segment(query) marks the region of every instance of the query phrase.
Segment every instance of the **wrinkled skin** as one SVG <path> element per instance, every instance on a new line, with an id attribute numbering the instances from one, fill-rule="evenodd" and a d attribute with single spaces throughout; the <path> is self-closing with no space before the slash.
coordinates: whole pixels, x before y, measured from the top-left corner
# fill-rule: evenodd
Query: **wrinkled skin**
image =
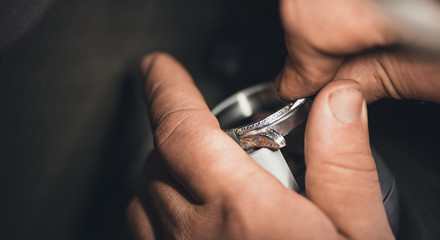
<path id="1" fill-rule="evenodd" d="M 426 56 L 406 49 L 392 48 L 382 48 L 408 36 L 396 26 L 374 5 L 374 0 L 280 0 L 280 13 L 286 36 L 286 45 L 289 53 L 284 68 L 277 77 L 276 84 L 282 97 L 286 99 L 294 99 L 314 94 L 329 82 L 336 79 L 351 79 L 359 82 L 364 89 L 366 98 L 370 102 L 387 97 L 398 99 L 407 98 L 439 102 L 440 74 L 439 66 L 440 62 L 440 57 Z"/>
<path id="2" fill-rule="evenodd" d="M 155 53 L 145 57 L 141 64 L 141 70 L 145 79 L 145 95 L 154 134 L 155 150 L 147 160 L 145 168 L 145 184 L 128 208 L 128 222 L 136 239 L 394 239 L 385 214 L 375 164 L 371 154 L 369 143 L 366 102 L 371 102 L 385 97 L 417 99 L 440 102 L 440 76 L 439 59 L 395 48 L 364 50 L 393 43 L 399 36 L 391 22 L 377 10 L 372 1 L 352 0 L 280 0 L 281 17 L 286 34 L 286 44 L 289 51 L 285 66 L 276 81 L 281 96 L 290 99 L 317 94 L 308 119 L 305 136 L 306 184 L 308 199 L 284 187 L 278 180 L 252 161 L 246 153 L 221 130 L 216 119 L 211 113 L 188 73 L 175 59 L 165 54 Z"/>
<path id="3" fill-rule="evenodd" d="M 282 239 L 286 238 L 309 239 L 322 239 L 361 238 L 384 239 L 393 238 L 384 210 L 375 164 L 369 146 L 366 104 L 359 84 L 351 80 L 338 81 L 328 85 L 316 98 L 310 113 L 306 133 L 306 153 L 308 199 L 284 187 L 278 180 L 252 161 L 240 147 L 221 130 L 216 119 L 211 113 L 187 72 L 170 55 L 154 54 L 147 57 L 142 64 L 146 79 L 146 95 L 155 137 L 156 151 L 147 159 L 146 182 L 139 195 L 132 203 L 129 209 L 130 224 L 138 239 L 159 239 L 168 238 L 191 239 Z M 354 114 L 343 114 L 344 109 L 337 106 L 347 106 Z M 344 105 L 340 103 L 344 96 L 353 100 Z M 335 117 L 335 111 L 341 113 L 342 118 Z"/>

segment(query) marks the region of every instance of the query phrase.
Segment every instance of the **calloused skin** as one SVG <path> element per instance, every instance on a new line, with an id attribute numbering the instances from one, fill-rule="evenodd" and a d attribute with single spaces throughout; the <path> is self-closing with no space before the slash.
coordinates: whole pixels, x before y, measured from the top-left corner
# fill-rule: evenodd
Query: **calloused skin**
<path id="1" fill-rule="evenodd" d="M 158 52 L 145 57 L 141 64 L 141 70 L 145 79 L 145 95 L 154 134 L 155 150 L 147 160 L 145 170 L 145 184 L 128 208 L 128 222 L 136 239 L 390 239 L 394 238 L 387 220 L 382 200 L 375 164 L 371 154 L 369 143 L 366 103 L 385 97 L 418 99 L 440 102 L 440 73 L 438 59 L 394 49 L 360 52 L 366 49 L 393 43 L 397 37 L 389 20 L 378 13 L 371 1 L 349 0 L 280 0 L 281 15 L 286 32 L 286 42 L 289 52 L 285 67 L 277 80 L 281 95 L 288 99 L 311 95 L 319 91 L 315 99 L 308 119 L 305 137 L 306 183 L 308 199 L 284 187 L 278 180 L 252 161 L 246 153 L 221 130 L 216 119 L 211 113 L 187 71 L 171 56 Z"/>
<path id="2" fill-rule="evenodd" d="M 369 143 L 366 104 L 359 84 L 350 80 L 334 81 L 321 91 L 314 101 L 307 124 L 305 147 L 308 199 L 285 187 L 274 177 L 252 161 L 246 153 L 227 135 L 221 130 L 216 119 L 210 111 L 186 70 L 170 56 L 156 53 L 145 58 L 141 64 L 146 81 L 146 94 L 154 135 L 156 150 L 148 159 L 145 170 L 146 182 L 139 195 L 131 204 L 129 210 L 129 221 L 133 231 L 139 239 L 162 239 L 167 238 L 190 239 L 284 239 L 288 238 L 305 239 L 349 239 L 354 238 L 389 239 L 393 238 L 384 210 L 375 164 L 371 154 Z M 330 110 L 330 106 L 345 106 L 356 114 L 344 113 L 345 108 Z M 347 105 L 341 104 L 341 95 L 352 98 Z M 342 119 L 335 118 L 335 111 L 342 113 Z"/>
<path id="3" fill-rule="evenodd" d="M 287 48 L 289 53 L 283 70 L 279 75 L 276 82 L 280 95 L 286 99 L 294 99 L 311 95 L 317 92 L 330 81 L 340 79 L 351 79 L 361 83 L 368 103 L 382 98 L 391 98 L 400 99 L 404 98 L 440 102 L 440 95 L 438 91 L 440 87 L 440 56 L 429 56 L 406 49 L 392 48 L 383 49 L 382 47 L 390 45 L 403 38 L 408 38 L 407 33 L 402 33 L 401 29 L 383 14 L 372 0 L 280 0 L 280 8 L 281 18 L 285 31 Z M 370 49 L 367 53 L 362 51 Z"/>

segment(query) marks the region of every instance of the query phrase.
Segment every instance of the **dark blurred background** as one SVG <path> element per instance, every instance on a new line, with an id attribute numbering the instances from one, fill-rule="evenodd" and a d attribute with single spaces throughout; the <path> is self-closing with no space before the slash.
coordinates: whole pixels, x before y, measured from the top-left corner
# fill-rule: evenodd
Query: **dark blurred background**
<path id="1" fill-rule="evenodd" d="M 142 162 L 152 148 L 148 119 L 142 98 L 141 82 L 137 71 L 139 59 L 145 54 L 157 50 L 166 51 L 177 57 L 189 70 L 211 107 L 233 92 L 256 83 L 272 79 L 282 67 L 285 55 L 282 30 L 279 21 L 277 1 L 191 0 L 184 1 L 172 0 L 80 0 L 76 1 L 56 0 L 2 0 L 0 4 L 0 172 L 1 190 L 0 213 L 0 239 L 126 239 L 125 208 L 140 186 Z M 402 200 L 402 218 L 399 239 L 438 239 L 440 235 L 440 140 L 440 106 L 435 104 L 412 101 L 395 101 L 385 100 L 369 106 L 371 140 L 396 176 Z"/>

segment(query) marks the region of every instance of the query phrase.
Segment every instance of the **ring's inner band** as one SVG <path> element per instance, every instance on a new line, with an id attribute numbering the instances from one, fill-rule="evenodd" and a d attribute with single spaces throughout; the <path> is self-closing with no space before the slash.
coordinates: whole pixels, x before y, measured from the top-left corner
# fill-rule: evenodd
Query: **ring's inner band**
<path id="1" fill-rule="evenodd" d="M 273 114 L 290 104 L 280 99 L 272 83 L 265 83 L 249 88 L 243 90 L 224 100 L 211 111 L 218 118 L 220 126 L 223 130 L 234 129 L 257 122 Z M 281 160 L 277 158 L 266 156 L 264 160 L 265 164 L 262 164 L 254 159 L 254 155 L 259 149 L 248 149 L 246 150 L 257 163 L 270 172 L 282 182 L 282 179 L 291 179 L 288 186 L 295 186 L 294 191 L 304 189 L 304 162 L 301 157 L 296 158 L 296 146 L 301 149 L 300 156 L 302 151 L 302 144 L 296 144 L 296 139 L 292 139 L 292 145 L 287 149 L 282 150 L 287 153 L 287 158 Z M 304 136 L 301 132 L 303 128 L 299 128 L 300 132 L 294 136 L 287 136 L 289 139 L 296 136 Z M 273 152 L 266 151 L 266 153 L 276 154 L 283 158 L 283 154 L 280 154 L 279 151 Z M 300 181 L 297 183 L 295 180 L 296 174 L 300 177 Z M 279 169 L 275 171 L 269 171 L 269 169 Z M 301 184 L 298 190 L 298 183 Z M 294 160 L 300 160 L 298 162 Z"/>
<path id="2" fill-rule="evenodd" d="M 241 126 L 250 124 L 259 121 L 272 114 L 289 104 L 280 99 L 272 84 L 267 83 L 255 86 L 241 91 L 223 101 L 211 111 L 218 118 L 220 125 L 223 130 L 239 129 Z M 263 156 L 259 159 L 255 158 L 255 152 L 268 149 L 261 148 L 254 151 L 254 152 L 247 150 L 253 160 L 275 176 L 284 184 L 283 179 L 288 179 L 289 175 L 293 174 L 294 178 L 291 183 L 295 185 L 293 181 L 297 181 L 299 189 L 294 189 L 305 196 L 305 178 L 306 168 L 304 160 L 304 138 L 305 124 L 298 124 L 294 123 L 290 125 L 293 127 L 288 135 L 283 135 L 288 145 L 277 152 L 282 151 L 282 155 L 278 155 L 285 158 L 282 161 L 278 158 L 267 156 Z M 392 225 L 398 224 L 398 198 L 395 186 L 396 184 L 391 174 L 375 151 L 372 148 L 373 155 L 376 161 L 383 199 L 389 219 Z M 307 104 L 301 105 L 299 110 L 303 110 L 308 112 L 311 102 L 309 100 Z M 297 120 L 302 122 L 307 116 L 303 114 L 296 114 Z M 287 162 L 287 168 L 282 164 L 284 160 Z M 272 170 L 280 168 L 287 171 Z M 265 151 L 268 154 L 276 152 Z"/>
<path id="3" fill-rule="evenodd" d="M 222 129 L 229 129 L 234 128 L 255 122 L 264 118 L 287 105 L 287 103 L 279 98 L 277 92 L 271 84 L 263 84 L 239 92 L 224 101 L 211 111 L 217 116 Z"/>

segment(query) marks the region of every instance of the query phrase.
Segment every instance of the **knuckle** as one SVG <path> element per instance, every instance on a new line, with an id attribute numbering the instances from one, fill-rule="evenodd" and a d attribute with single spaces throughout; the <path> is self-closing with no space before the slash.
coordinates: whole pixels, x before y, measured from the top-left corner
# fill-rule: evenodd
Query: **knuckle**
<path id="1" fill-rule="evenodd" d="M 390 64 L 390 60 L 386 54 L 382 54 L 374 54 L 369 57 L 373 69 L 375 69 L 375 79 L 378 79 L 385 95 L 392 98 L 397 99 L 402 99 L 403 95 L 399 88 L 398 88 L 390 75 L 396 75 L 396 70 L 393 66 L 395 64 Z"/>
<path id="2" fill-rule="evenodd" d="M 191 119 L 191 115 L 193 111 L 197 111 L 198 110 L 184 109 L 172 111 L 161 116 L 158 119 L 154 124 L 154 129 L 155 142 L 158 147 L 162 145 L 165 142 L 173 135 L 181 129 L 185 127 L 186 123 Z"/>
<path id="3" fill-rule="evenodd" d="M 373 158 L 370 151 L 362 150 L 345 150 L 347 151 L 340 152 L 327 161 L 324 161 L 328 164 L 348 171 L 363 172 L 367 172 L 367 173 L 376 171 L 376 166 Z"/>
<path id="4" fill-rule="evenodd" d="M 205 109 L 197 108 L 192 108 L 189 106 L 188 108 L 171 111 L 159 117 L 155 123 L 153 124 L 156 148 L 157 146 L 160 150 L 163 144 L 173 139 L 176 135 L 182 141 L 190 140 L 191 136 L 201 131 L 206 131 L 210 128 L 216 128 L 220 129 L 217 121 L 213 114 Z M 193 131 L 197 128 L 197 132 Z"/>
<path id="5" fill-rule="evenodd" d="M 326 159 L 313 163 L 314 171 L 310 171 L 309 179 L 316 183 L 323 184 L 335 184 L 339 186 L 345 186 L 349 187 L 354 185 L 363 186 L 375 186 L 378 182 L 378 176 L 375 162 L 371 154 L 364 151 L 349 151 L 330 156 Z"/>

